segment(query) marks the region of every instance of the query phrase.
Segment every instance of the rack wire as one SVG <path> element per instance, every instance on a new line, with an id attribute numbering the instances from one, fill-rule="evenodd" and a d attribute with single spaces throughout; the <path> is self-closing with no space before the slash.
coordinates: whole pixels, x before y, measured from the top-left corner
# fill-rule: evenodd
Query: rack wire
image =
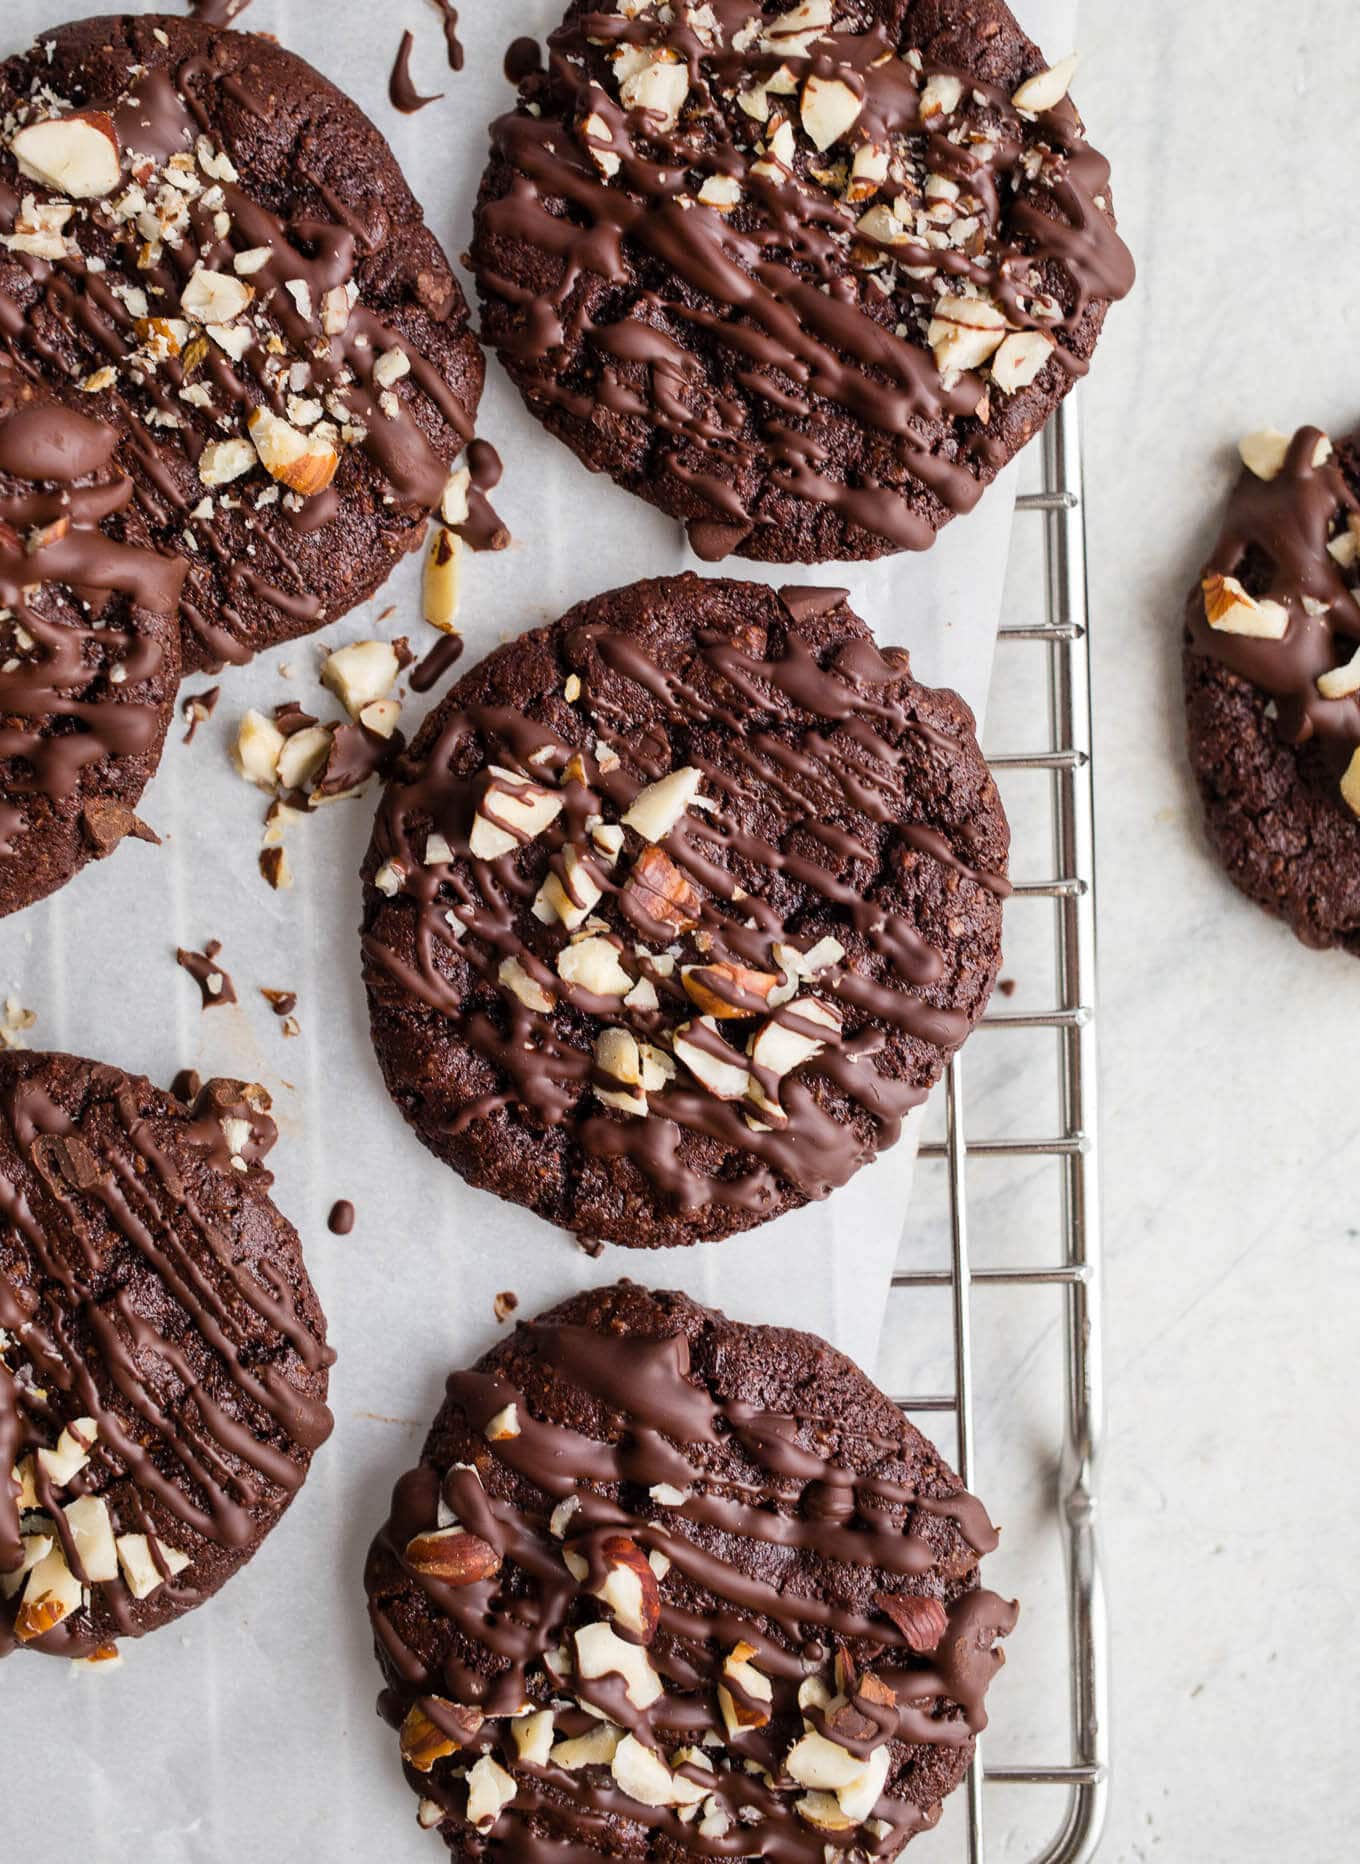
<path id="1" fill-rule="evenodd" d="M 994 770 L 1048 771 L 1054 877 L 1015 886 L 1015 901 L 1050 901 L 1055 915 L 1056 1006 L 1039 1012 L 989 1013 L 976 1040 L 992 1040 L 1018 1030 L 1053 1030 L 1059 1130 L 1047 1137 L 1027 1138 L 977 1136 L 965 1126 L 965 1057 L 955 1057 L 944 1084 L 944 1139 L 921 1146 L 920 1159 L 945 1172 L 951 1260 L 941 1269 L 898 1268 L 893 1289 L 948 1289 L 952 1321 L 952 1390 L 898 1398 L 906 1412 L 950 1412 L 956 1421 L 958 1474 L 971 1488 L 975 1455 L 972 1327 L 974 1295 L 993 1300 L 1019 1288 L 1048 1288 L 1062 1305 L 1066 1391 L 1056 1499 L 1064 1554 L 1070 1693 L 1070 1748 L 1065 1760 L 1051 1765 L 988 1766 L 978 1749 L 966 1786 L 966 1856 L 970 1864 L 986 1864 L 985 1789 L 997 1785 L 1066 1788 L 1067 1802 L 1061 1825 L 1033 1864 L 1084 1864 L 1096 1854 L 1105 1818 L 1109 1781 L 1107 1628 L 1096 1532 L 1098 1460 L 1102 1423 L 1096 1041 L 1096 992 L 1091 710 L 1084 502 L 1077 395 L 1061 406 L 1042 441 L 1042 490 L 1019 498 L 1017 523 L 1039 519 L 1044 527 L 1046 619 L 1001 627 L 999 641 L 1006 655 L 1036 647 L 1047 655 L 1049 743 L 1035 751 L 990 759 Z M 1058 1257 L 1017 1267 L 974 1264 L 970 1250 L 970 1174 L 997 1159 L 1056 1160 L 1060 1185 Z"/>

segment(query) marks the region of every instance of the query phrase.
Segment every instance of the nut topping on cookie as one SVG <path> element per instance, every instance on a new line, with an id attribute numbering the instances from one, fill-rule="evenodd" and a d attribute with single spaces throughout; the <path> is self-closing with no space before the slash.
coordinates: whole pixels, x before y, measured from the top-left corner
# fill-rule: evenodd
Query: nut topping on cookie
<path id="1" fill-rule="evenodd" d="M 553 37 L 551 62 L 522 80 L 517 109 L 496 122 L 473 250 L 488 331 L 533 411 L 589 463 L 684 521 L 697 554 L 809 562 L 927 546 L 942 523 L 963 511 L 1084 370 L 1108 305 L 1132 286 L 1132 264 L 1113 227 L 1106 164 L 1089 146 L 1067 93 L 1076 59 L 1047 68 L 1000 0 L 920 19 L 927 47 L 910 42 L 918 8 L 812 0 L 769 18 L 761 9 L 607 0 L 584 14 L 574 7 Z M 583 317 L 573 301 L 575 282 L 605 265 L 616 290 Z M 1008 398 L 1023 398 L 1027 419 L 1009 420 Z M 1022 338 L 995 363 L 1004 338 Z M 1045 369 L 1060 349 L 1067 366 Z"/>
<path id="2" fill-rule="evenodd" d="M 393 1516 L 371 1548 L 366 1575 L 377 1652 L 389 1686 L 382 1702 L 418 1791 L 457 1857 L 492 1827 L 506 1854 L 574 1855 L 586 1833 L 612 1855 L 640 1855 L 657 1842 L 680 1854 L 740 1832 L 762 1856 L 822 1857 L 810 1834 L 844 1835 L 850 1860 L 896 1857 L 913 1834 L 934 1825 L 940 1797 L 963 1776 L 1014 1607 L 977 1587 L 977 1561 L 997 1540 L 986 1514 L 882 1395 L 821 1341 L 772 1329 L 741 1328 L 679 1297 L 623 1286 L 586 1295 L 519 1329 L 471 1372 L 455 1373 L 421 1464 L 396 1486 Z M 450 1588 L 412 1563 L 408 1551 L 449 1512 L 495 1522 L 508 1550 L 501 1569 L 481 1586 Z M 865 1602 L 864 1581 L 940 1624 L 921 1650 Z M 513 1443 L 487 1457 L 485 1416 L 510 1402 L 522 1425 Z M 537 1825 L 545 1768 L 553 1770 L 554 1823 Z M 932 1798 L 917 1798 L 928 1766 Z M 816 1390 L 812 1416 L 797 1395 Z"/>

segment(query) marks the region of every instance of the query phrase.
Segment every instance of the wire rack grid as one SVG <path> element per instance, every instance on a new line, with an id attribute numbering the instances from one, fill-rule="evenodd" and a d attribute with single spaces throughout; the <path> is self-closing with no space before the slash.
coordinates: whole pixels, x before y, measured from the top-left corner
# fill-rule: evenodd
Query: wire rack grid
<path id="1" fill-rule="evenodd" d="M 1058 1132 L 1037 1138 L 975 1136 L 965 1125 L 965 1060 L 956 1056 L 944 1084 L 944 1138 L 921 1147 L 920 1158 L 946 1175 L 949 1265 L 938 1269 L 898 1268 L 893 1289 L 946 1289 L 952 1323 L 952 1390 L 899 1397 L 909 1413 L 951 1413 L 956 1424 L 957 1468 L 966 1486 L 973 1486 L 974 1448 L 973 1300 L 999 1300 L 1021 1288 L 1047 1288 L 1063 1307 L 1064 1404 L 1054 1499 L 1064 1556 L 1071 1749 L 1060 1764 L 997 1767 L 985 1764 L 980 1746 L 966 1785 L 965 1854 L 970 1864 L 986 1864 L 985 1788 L 993 1785 L 1065 1788 L 1066 1808 L 1058 1830 L 1033 1864 L 1084 1864 L 1096 1855 L 1105 1816 L 1109 1777 L 1107 1628 L 1096 1534 L 1098 1456 L 1101 1432 L 1100 1230 L 1098 1202 L 1094 862 L 1088 610 L 1078 396 L 1066 399 L 1042 441 L 1042 490 L 1020 497 L 1017 523 L 1043 523 L 1046 619 L 1001 627 L 999 641 L 1006 655 L 1037 649 L 1047 655 L 1049 740 L 1040 750 L 990 759 L 994 770 L 1048 772 L 1054 878 L 1015 886 L 1016 902 L 1050 902 L 1054 915 L 1056 1007 L 1032 1012 L 993 1011 L 980 1026 L 992 1041 L 1019 1030 L 1053 1031 Z M 977 1265 L 970 1254 L 969 1178 L 1001 1159 L 1053 1159 L 1060 1174 L 1057 1257 L 1023 1266 Z M 1053 1081 L 1033 1084 L 1052 1094 Z"/>

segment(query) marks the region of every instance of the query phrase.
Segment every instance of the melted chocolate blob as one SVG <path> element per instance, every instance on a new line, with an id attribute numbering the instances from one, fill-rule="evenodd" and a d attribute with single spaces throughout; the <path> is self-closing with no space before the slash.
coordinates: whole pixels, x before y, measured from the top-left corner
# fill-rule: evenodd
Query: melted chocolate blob
<path id="1" fill-rule="evenodd" d="M 0 1657 L 20 1646 L 72 1658 L 105 1652 L 110 1640 L 144 1633 L 203 1602 L 252 1555 L 305 1479 L 312 1454 L 330 1434 L 325 1327 L 292 1231 L 270 1204 L 263 1160 L 276 1136 L 263 1090 L 236 1082 L 178 1083 L 192 1107 L 114 1069 L 67 1056 L 0 1055 L 0 1573 L 28 1575 L 0 1601 Z"/>
<path id="2" fill-rule="evenodd" d="M 1338 453 L 1322 430 L 1305 426 L 1289 442 L 1279 469 L 1266 479 L 1244 466 L 1231 500 L 1223 531 L 1186 614 L 1194 650 L 1217 661 L 1276 701 L 1278 736 L 1286 743 L 1300 747 L 1316 739 L 1332 772 L 1339 778 L 1360 746 L 1360 688 L 1328 698 L 1318 684 L 1351 662 L 1360 646 L 1360 601 L 1357 597 L 1357 563 L 1360 559 L 1360 498 L 1351 477 L 1360 482 L 1360 460 L 1353 440 Z M 1281 638 L 1252 635 L 1209 623 L 1214 590 L 1203 587 L 1217 577 L 1235 577 L 1255 602 L 1272 602 L 1284 610 L 1288 621 Z"/>
<path id="3" fill-rule="evenodd" d="M 502 650 L 466 677 L 429 721 L 383 797 L 369 854 L 364 948 L 375 1039 L 390 1089 L 426 1143 L 464 1174 L 587 1236 L 640 1245 L 722 1236 L 826 1195 L 889 1144 L 981 1012 L 994 980 L 1008 833 L 962 702 L 914 684 L 904 652 L 880 653 L 842 598 L 685 577 L 616 590 Z M 689 789 L 661 823 L 649 825 L 647 796 L 668 777 Z"/>
<path id="4" fill-rule="evenodd" d="M 811 562 L 927 547 L 944 521 L 965 511 L 1087 367 L 1108 304 L 1132 288 L 1133 268 L 1109 210 L 1109 165 L 1086 144 L 1077 112 L 1065 98 L 1036 113 L 1011 101 L 1044 62 L 1003 4 L 812 3 L 781 18 L 747 0 L 710 5 L 574 6 L 550 40 L 546 73 L 514 47 L 507 69 L 520 86 L 519 108 L 495 122 L 472 248 L 488 335 L 534 412 L 590 464 L 685 522 L 697 554 Z M 985 314 L 994 342 L 959 336 Z"/>
<path id="5" fill-rule="evenodd" d="M 238 1002 L 232 978 L 215 960 L 222 947 L 219 941 L 211 940 L 202 953 L 178 948 L 176 954 L 176 963 L 191 976 L 200 988 L 203 1011 Z"/>
<path id="6" fill-rule="evenodd" d="M 1221 537 L 1186 608 L 1185 673 L 1191 757 L 1205 804 L 1209 834 L 1235 884 L 1315 947 L 1339 946 L 1360 953 L 1360 459 L 1355 436 L 1335 444 L 1316 427 L 1302 428 L 1292 439 L 1267 433 L 1242 444 L 1256 468 L 1244 467 L 1233 493 Z"/>
<path id="7" fill-rule="evenodd" d="M 356 1218 L 355 1206 L 349 1200 L 337 1200 L 332 1206 L 327 1219 L 328 1228 L 333 1234 L 341 1236 L 351 1234 Z"/>
<path id="8" fill-rule="evenodd" d="M 601 1856 L 770 1859 L 780 1864 L 824 1864 L 828 1816 L 853 1855 L 889 1858 L 938 1819 L 941 1800 L 965 1773 L 1017 1607 L 978 1587 L 978 1560 L 997 1545 L 996 1529 L 929 1445 L 851 1363 L 813 1336 L 735 1324 L 677 1294 L 652 1294 L 623 1282 L 522 1325 L 471 1372 L 454 1374 L 419 1465 L 396 1485 L 392 1514 L 370 1552 L 366 1578 L 378 1657 L 388 1684 L 379 1710 L 400 1733 L 407 1774 L 455 1856 L 584 1864 Z M 838 1749 L 843 1784 L 867 1769 L 857 1802 L 807 1799 L 795 1751 L 813 1732 Z M 485 1756 L 504 1772 L 499 1813 L 473 1837 L 468 1799 Z M 657 1793 L 638 1786 L 628 1759 L 640 1745 L 664 1770 Z M 550 1719 L 523 1748 L 524 1711 Z M 680 1816 L 684 1796 L 702 1805 L 699 1819 Z M 564 1744 L 585 1734 L 596 1746 L 574 1751 Z"/>

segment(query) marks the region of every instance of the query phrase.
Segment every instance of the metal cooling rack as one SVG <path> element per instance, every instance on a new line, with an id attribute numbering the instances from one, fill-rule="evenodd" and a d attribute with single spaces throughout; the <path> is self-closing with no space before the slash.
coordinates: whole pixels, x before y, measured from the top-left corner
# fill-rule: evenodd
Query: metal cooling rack
<path id="1" fill-rule="evenodd" d="M 999 1040 L 1015 1030 L 1053 1030 L 1058 1117 L 1055 1135 L 1031 1139 L 975 1135 L 965 1122 L 965 1057 L 955 1057 L 944 1085 L 944 1140 L 921 1146 L 920 1158 L 946 1173 L 951 1265 L 937 1270 L 898 1268 L 893 1289 L 947 1288 L 952 1309 L 952 1391 L 900 1398 L 904 1411 L 952 1413 L 957 1427 L 957 1468 L 966 1487 L 973 1483 L 975 1378 L 971 1347 L 972 1301 L 999 1301 L 1016 1288 L 1047 1288 L 1063 1306 L 1066 1391 L 1056 1504 L 1066 1564 L 1070 1745 L 1066 1759 L 1052 1765 L 986 1766 L 980 1748 L 966 1786 L 966 1856 L 970 1864 L 986 1864 L 985 1805 L 989 1785 L 1065 1787 L 1068 1802 L 1058 1831 L 1033 1864 L 1084 1864 L 1097 1852 L 1106 1810 L 1109 1765 L 1107 1625 L 1096 1535 L 1098 1456 L 1101 1436 L 1100 1241 L 1097 1150 L 1096 994 L 1091 711 L 1085 535 L 1078 396 L 1066 399 L 1042 441 L 1042 490 L 1018 499 L 1018 523 L 1043 522 L 1046 620 L 1001 626 L 999 654 L 1039 650 L 1047 656 L 1049 736 L 1042 750 L 991 759 L 994 770 L 1048 771 L 1054 878 L 1016 886 L 1010 913 L 1039 910 L 1023 902 L 1050 901 L 1055 915 L 1056 1007 L 1034 1013 L 991 1012 L 974 1040 Z M 1054 1159 L 1062 1185 L 1056 1256 L 1021 1267 L 974 1264 L 969 1243 L 969 1178 L 997 1159 Z M 1046 1104 L 1052 1076 L 1034 1081 L 1034 1104 Z"/>

